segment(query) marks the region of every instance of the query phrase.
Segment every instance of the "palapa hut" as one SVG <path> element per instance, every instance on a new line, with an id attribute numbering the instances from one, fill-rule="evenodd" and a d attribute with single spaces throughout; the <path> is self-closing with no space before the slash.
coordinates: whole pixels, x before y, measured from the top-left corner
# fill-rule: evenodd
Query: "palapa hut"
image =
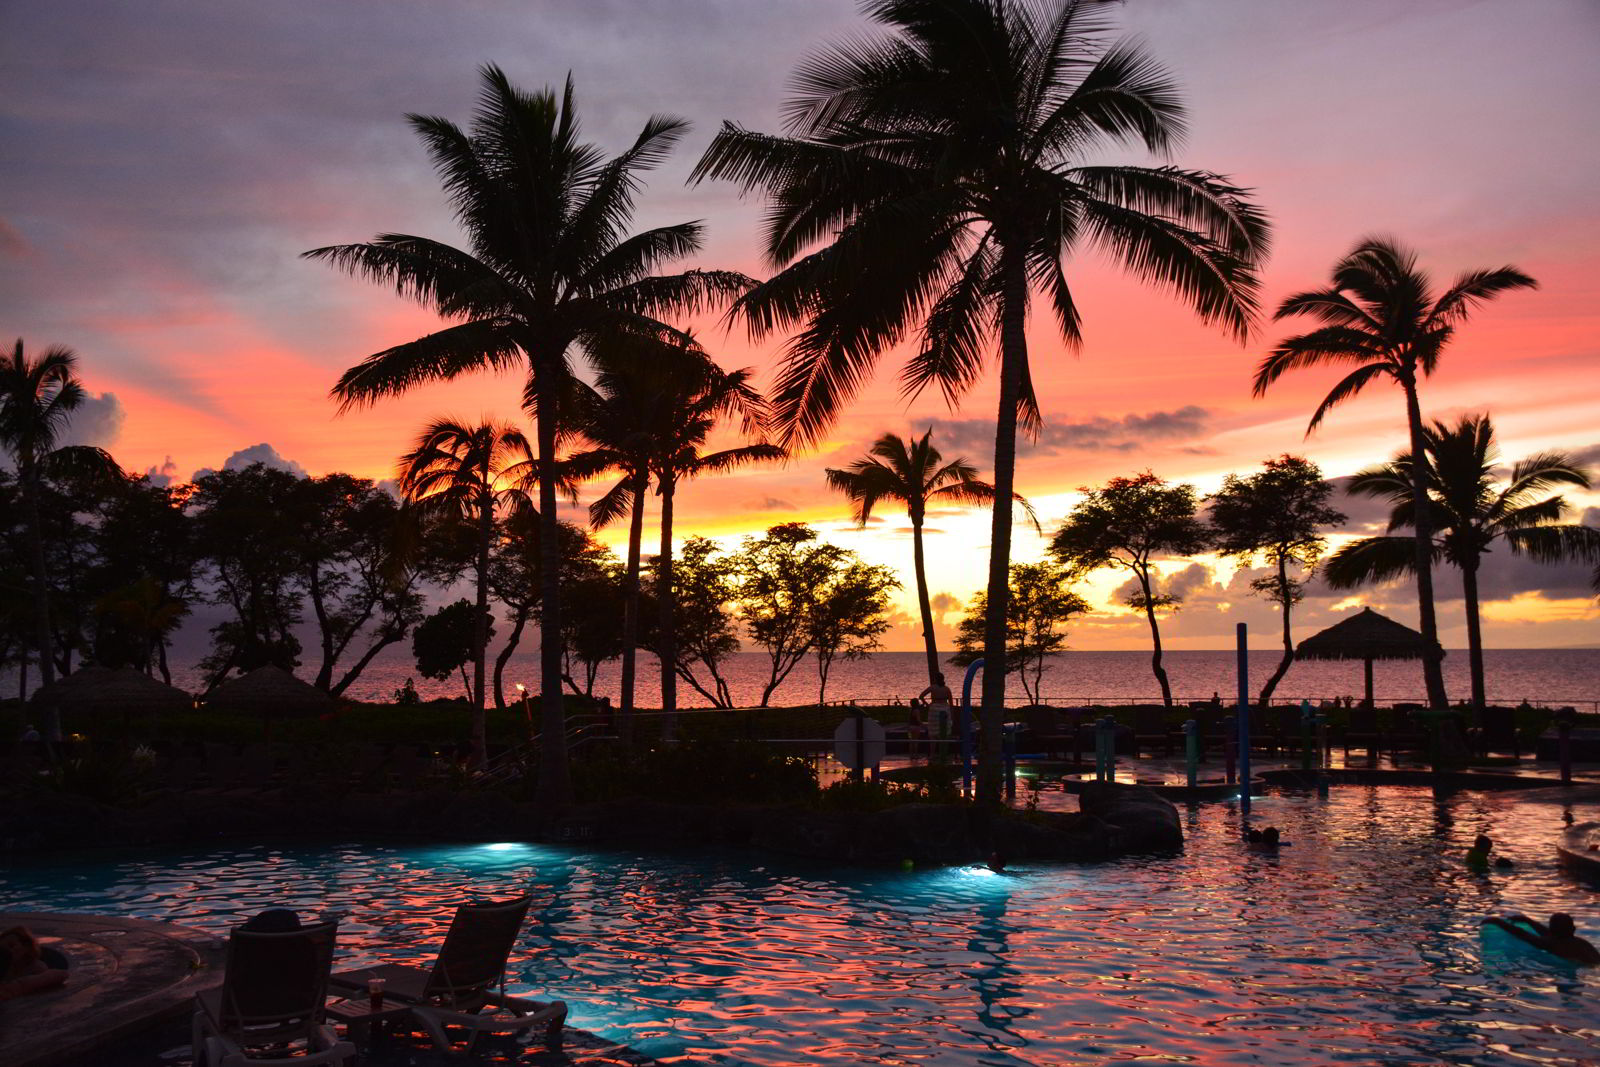
<path id="1" fill-rule="evenodd" d="M 1300 642 L 1296 650 L 1296 658 L 1329 660 L 1358 659 L 1364 662 L 1365 705 L 1374 707 L 1373 660 L 1421 660 L 1429 647 L 1422 634 L 1367 608 L 1363 610 Z"/>
<path id="2" fill-rule="evenodd" d="M 93 663 L 85 663 L 72 673 L 59 678 L 35 691 L 29 699 L 31 703 L 42 706 L 51 705 L 59 707 L 66 706 L 74 694 L 89 691 L 115 674 L 112 669 Z"/>
<path id="3" fill-rule="evenodd" d="M 205 697 L 204 704 L 209 709 L 259 715 L 265 718 L 309 717 L 332 711 L 335 703 L 327 693 L 297 678 L 292 673 L 268 664 L 219 686 Z"/>
<path id="4" fill-rule="evenodd" d="M 131 667 L 112 669 L 90 664 L 35 693 L 31 699 L 38 706 L 53 706 L 71 715 L 98 719 L 120 715 L 125 733 L 131 717 L 191 710 L 195 701 L 187 692 L 156 680 Z"/>

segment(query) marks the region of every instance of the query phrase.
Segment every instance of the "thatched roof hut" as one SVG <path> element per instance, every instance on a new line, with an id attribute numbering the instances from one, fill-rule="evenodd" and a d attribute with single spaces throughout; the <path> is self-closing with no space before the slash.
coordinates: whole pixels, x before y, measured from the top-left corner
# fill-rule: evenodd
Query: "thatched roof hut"
<path id="1" fill-rule="evenodd" d="M 261 667 L 219 686 L 205 697 L 205 706 L 211 709 L 260 715 L 264 717 L 305 717 L 323 714 L 333 709 L 335 703 L 328 694 L 278 667 L 269 665 Z"/>
<path id="2" fill-rule="evenodd" d="M 119 714 L 125 732 L 134 716 L 193 710 L 193 697 L 185 691 L 156 680 L 131 667 L 111 669 L 91 664 L 36 692 L 31 699 L 37 706 L 52 707 L 69 714 L 94 717 L 97 721 Z"/>
<path id="3" fill-rule="evenodd" d="M 187 710 L 193 708 L 193 699 L 187 692 L 156 680 L 131 667 L 111 669 L 95 665 L 87 665 L 70 675 L 36 692 L 31 699 L 39 704 L 53 704 L 66 711 L 95 713 L 111 711 L 150 713 Z"/>
<path id="4" fill-rule="evenodd" d="M 1296 650 L 1296 659 L 1359 660 L 1364 662 L 1366 706 L 1373 705 L 1373 678 L 1372 663 L 1376 660 L 1421 660 L 1428 653 L 1429 645 L 1421 633 L 1364 607 L 1361 611 L 1300 642 Z M 1435 649 L 1442 657 L 1443 653 L 1435 644 Z"/>

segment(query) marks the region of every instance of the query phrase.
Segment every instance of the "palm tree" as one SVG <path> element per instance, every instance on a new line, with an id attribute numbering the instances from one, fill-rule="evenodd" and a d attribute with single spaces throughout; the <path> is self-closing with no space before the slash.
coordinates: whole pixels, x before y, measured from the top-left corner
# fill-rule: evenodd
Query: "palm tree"
<path id="1" fill-rule="evenodd" d="M 1488 415 L 1466 415 L 1453 426 L 1435 420 L 1423 433 L 1425 463 L 1418 472 L 1411 452 L 1400 453 L 1391 463 L 1359 471 L 1348 484 L 1349 493 L 1388 500 L 1393 506 L 1388 531 L 1417 526 L 1412 487 L 1419 472 L 1426 486 L 1432 560 L 1443 559 L 1461 570 L 1466 614 L 1473 705 L 1482 708 L 1485 701 L 1478 577 L 1482 558 L 1498 539 L 1512 553 L 1549 563 L 1600 558 L 1600 530 L 1564 521 L 1572 509 L 1565 497 L 1546 495 L 1555 487 L 1591 488 L 1591 473 L 1565 452 L 1541 451 L 1514 464 L 1504 483 L 1496 473 L 1500 455 Z M 1349 543 L 1328 559 L 1325 573 L 1329 586 L 1342 589 L 1394 578 L 1415 570 L 1414 537 L 1375 536 Z"/>
<path id="2" fill-rule="evenodd" d="M 846 494 L 855 504 L 853 519 L 864 528 L 877 504 L 886 500 L 904 503 L 911 522 L 914 567 L 930 684 L 941 674 L 924 562 L 923 527 L 929 502 L 971 503 L 992 502 L 995 489 L 978 478 L 978 469 L 961 457 L 941 465 L 942 455 L 931 443 L 931 428 L 922 437 L 908 442 L 892 432 L 884 434 L 869 448 L 870 456 L 857 460 L 845 469 L 826 469 L 825 474 L 830 487 Z M 1022 505 L 1036 530 L 1041 529 L 1030 505 L 1019 493 L 1013 496 Z"/>
<path id="3" fill-rule="evenodd" d="M 661 331 L 660 315 L 696 313 L 744 290 L 750 280 L 736 273 L 696 270 L 661 277 L 654 271 L 699 249 L 702 227 L 694 221 L 627 234 L 642 174 L 660 163 L 688 127 L 676 117 L 652 116 L 629 149 L 610 159 L 579 136 L 571 78 L 562 93 L 517 90 L 497 66 L 483 67 L 483 90 L 470 132 L 443 118 L 412 115 L 409 122 L 426 145 L 467 238 L 467 248 L 407 234 L 382 234 L 370 242 L 326 247 L 305 253 L 418 300 L 454 324 L 432 334 L 374 354 L 344 374 L 332 392 L 344 409 L 475 371 L 521 367 L 526 373 L 523 401 L 536 418 L 541 552 L 547 561 L 559 558 L 556 510 L 557 399 L 570 378 L 570 353 L 611 335 Z M 560 642 L 545 641 L 541 648 L 541 704 L 545 739 L 541 794 L 546 802 L 563 803 L 571 796 L 564 754 Z M 542 571 L 541 616 L 545 628 L 560 632 L 560 566 L 552 565 Z"/>
<path id="4" fill-rule="evenodd" d="M 660 498 L 660 546 L 655 568 L 659 621 L 657 652 L 661 666 L 662 709 L 665 735 L 670 737 L 675 728 L 677 674 L 672 532 L 675 493 L 680 483 L 704 475 L 730 471 L 753 463 L 788 459 L 788 449 L 763 441 L 707 453 L 701 451 L 714 430 L 727 419 L 735 420 L 744 436 L 761 436 L 766 428 L 767 408 L 763 397 L 750 384 L 750 369 L 725 372 L 709 362 L 700 374 L 686 374 L 657 395 L 657 419 L 651 438 L 650 466 Z"/>
<path id="5" fill-rule="evenodd" d="M 1327 364 L 1356 364 L 1355 368 L 1329 391 L 1314 413 L 1306 430 L 1309 437 L 1333 407 L 1358 394 L 1367 384 L 1383 376 L 1392 379 L 1404 392 L 1411 454 L 1424 453 L 1424 427 L 1417 389 L 1419 378 L 1432 374 L 1446 345 L 1477 306 L 1510 289 L 1537 287 L 1533 278 L 1510 266 L 1464 272 L 1443 293 L 1433 296 L 1429 277 L 1418 267 L 1415 254 L 1388 237 L 1367 237 L 1333 267 L 1331 286 L 1286 297 L 1274 314 L 1275 320 L 1304 315 L 1322 324 L 1312 331 L 1282 340 L 1259 365 L 1253 391 L 1259 397 L 1288 370 Z M 1431 568 L 1432 516 L 1424 504 L 1427 493 L 1424 470 L 1415 468 L 1411 490 L 1416 525 L 1413 568 L 1417 581 L 1420 627 L 1427 650 L 1422 663 L 1429 702 L 1437 709 L 1447 706 L 1438 641 Z"/>
<path id="6" fill-rule="evenodd" d="M 935 383 L 952 403 L 982 376 L 986 354 L 999 342 L 999 391 L 995 445 L 993 509 L 984 654 L 988 663 L 1004 663 L 1017 425 L 1038 425 L 1025 333 L 1030 295 L 1041 292 L 1069 349 L 1080 344 L 1080 314 L 1068 280 L 1066 260 L 1087 245 L 1105 254 L 1141 279 L 1172 291 L 1207 319 L 1244 336 L 1255 314 L 1255 267 L 1264 253 L 1268 226 L 1243 191 L 1211 171 L 1097 162 L 1110 144 L 1133 143 L 1158 154 L 1168 152 L 1184 135 L 1183 110 L 1177 88 L 1138 44 L 1111 42 L 1091 0 L 1039 4 L 1010 0 L 875 0 L 865 7 L 869 17 L 892 32 L 886 39 L 852 41 L 809 58 L 797 72 L 785 136 L 766 135 L 725 123 L 693 175 L 729 179 L 770 196 L 766 253 L 780 272 L 735 305 L 756 335 L 795 327 L 776 388 L 777 427 L 785 443 L 814 442 L 868 376 L 881 354 L 915 331 L 919 347 L 901 376 L 908 395 Z M 980 795 L 998 799 L 1005 671 L 984 673 Z"/>
<path id="7" fill-rule="evenodd" d="M 661 398 L 682 392 L 687 385 L 723 373 L 697 345 L 659 343 L 616 337 L 592 349 L 591 357 L 599 372 L 594 386 L 575 385 L 575 428 L 593 447 L 570 458 L 586 472 L 612 470 L 622 473 L 618 482 L 590 506 L 590 526 L 598 530 L 628 513 L 630 524 L 624 583 L 623 651 L 620 684 L 620 734 L 631 741 L 635 700 L 643 524 L 646 502 L 664 425 L 673 413 L 662 406 Z"/>
<path id="8" fill-rule="evenodd" d="M 471 737 L 473 765 L 481 768 L 486 760 L 486 721 L 485 710 L 490 550 L 494 540 L 496 513 L 501 507 L 513 512 L 529 509 L 526 487 L 533 482 L 536 463 L 525 435 L 513 426 L 488 421 L 472 427 L 452 419 L 439 419 L 429 424 L 418 437 L 415 446 L 400 461 L 397 480 L 403 497 L 427 517 L 458 521 L 474 527 L 477 624 L 473 640 L 472 733 Z"/>
<path id="9" fill-rule="evenodd" d="M 37 359 L 28 359 L 20 337 L 9 354 L 0 353 L 0 444 L 10 455 L 14 463 L 31 556 L 35 639 L 42 686 L 54 682 L 55 668 L 51 647 L 49 581 L 40 504 L 44 477 L 77 475 L 109 481 L 123 477 L 121 469 L 106 451 L 92 446 L 58 444 L 74 410 L 82 404 L 87 394 L 76 375 L 77 357 L 70 349 L 52 345 Z M 50 708 L 49 739 L 59 740 L 59 723 L 56 708 Z"/>

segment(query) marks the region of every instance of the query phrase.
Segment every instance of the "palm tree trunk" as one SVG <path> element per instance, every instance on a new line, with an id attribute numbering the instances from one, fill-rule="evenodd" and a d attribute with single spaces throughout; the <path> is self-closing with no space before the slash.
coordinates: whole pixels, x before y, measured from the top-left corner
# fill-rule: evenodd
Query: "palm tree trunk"
<path id="1" fill-rule="evenodd" d="M 1278 585 L 1279 599 L 1282 610 L 1282 639 L 1284 651 L 1278 665 L 1263 687 L 1259 699 L 1259 704 L 1263 707 L 1269 706 L 1272 694 L 1294 660 L 1290 614 L 1291 604 L 1285 558 L 1280 554 L 1278 562 Z"/>
<path id="2" fill-rule="evenodd" d="M 930 686 L 934 684 L 940 672 L 929 593 L 925 572 L 923 533 L 923 514 L 914 511 L 911 515 L 914 553 L 914 570 L 925 645 Z"/>
<path id="3" fill-rule="evenodd" d="M 1002 785 L 1001 736 L 1007 675 L 1005 668 L 1006 622 L 1009 594 L 1009 572 L 1015 466 L 1016 423 L 1027 354 L 1025 330 L 1028 281 L 1021 246 L 1009 241 L 1002 246 L 1006 257 L 1001 336 L 1001 375 L 995 439 L 994 490 L 984 643 L 984 662 L 981 720 L 982 727 L 976 794 L 981 801 L 1000 803 Z"/>
<path id="4" fill-rule="evenodd" d="M 51 654 L 51 637 L 48 571 L 45 555 L 42 521 L 37 498 L 38 482 L 36 473 L 32 469 L 22 470 L 19 463 L 19 477 L 28 525 L 33 570 L 36 625 L 35 635 L 40 677 L 40 690 L 54 682 L 54 664 Z M 59 709 L 52 700 L 46 707 L 46 740 L 51 742 L 61 741 Z"/>
<path id="5" fill-rule="evenodd" d="M 675 597 L 673 591 L 672 537 L 674 478 L 669 474 L 663 474 L 657 479 L 661 497 L 660 544 L 657 577 L 659 616 L 658 656 L 661 662 L 662 738 L 670 741 L 675 736 L 677 704 L 676 671 Z"/>
<path id="6" fill-rule="evenodd" d="M 619 734 L 624 745 L 631 744 L 634 718 L 635 684 L 640 598 L 640 577 L 642 538 L 648 472 L 640 472 L 633 477 L 633 507 L 629 534 L 627 564 L 624 586 L 624 614 L 623 619 Z"/>
<path id="7" fill-rule="evenodd" d="M 1423 662 L 1424 681 L 1430 706 L 1435 709 L 1447 709 L 1448 700 L 1442 677 L 1442 651 L 1439 647 L 1431 564 L 1432 560 L 1433 525 L 1427 498 L 1427 459 L 1420 406 L 1413 378 L 1401 381 L 1406 399 L 1412 461 L 1412 496 L 1415 538 L 1415 565 L 1419 607 L 1419 628 L 1425 643 Z"/>
<path id="8" fill-rule="evenodd" d="M 1161 689 L 1163 704 L 1170 708 L 1173 702 L 1168 678 L 1163 665 L 1163 652 L 1148 569 L 1139 569 L 1138 574 L 1144 596 L 1144 605 L 1152 637 L 1152 670 Z"/>
<path id="9" fill-rule="evenodd" d="M 541 576 L 540 704 L 541 708 L 540 770 L 537 793 L 541 805 L 560 808 L 572 802 L 571 780 L 566 747 L 565 700 L 562 689 L 561 553 L 556 491 L 556 444 L 557 376 L 561 371 L 558 352 L 542 352 L 536 371 L 539 522 Z"/>
<path id="10" fill-rule="evenodd" d="M 484 492 L 479 499 L 479 526 L 476 565 L 476 612 L 473 637 L 473 669 L 471 743 L 473 767 L 480 769 L 487 763 L 486 709 L 486 668 L 488 633 L 488 565 L 494 518 L 493 497 Z"/>
<path id="11" fill-rule="evenodd" d="M 1468 565 L 1461 566 L 1465 602 L 1472 704 L 1475 709 L 1482 710 L 1486 705 L 1485 681 L 1477 572 L 1477 562 L 1474 558 Z"/>

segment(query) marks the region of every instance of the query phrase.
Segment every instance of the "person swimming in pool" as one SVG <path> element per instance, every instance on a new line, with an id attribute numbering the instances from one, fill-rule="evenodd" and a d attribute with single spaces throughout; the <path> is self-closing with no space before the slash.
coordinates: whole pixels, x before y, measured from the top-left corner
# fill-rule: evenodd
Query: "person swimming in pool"
<path id="1" fill-rule="evenodd" d="M 1486 834 L 1479 834 L 1465 856 L 1463 861 L 1471 868 L 1482 871 L 1488 869 L 1493 842 Z"/>
<path id="2" fill-rule="evenodd" d="M 1492 917 L 1482 920 L 1483 924 L 1497 926 L 1523 941 L 1565 959 L 1588 966 L 1600 966 L 1600 950 L 1587 940 L 1577 935 L 1574 919 L 1568 913 L 1553 913 L 1546 925 L 1518 913 L 1505 917 Z"/>

